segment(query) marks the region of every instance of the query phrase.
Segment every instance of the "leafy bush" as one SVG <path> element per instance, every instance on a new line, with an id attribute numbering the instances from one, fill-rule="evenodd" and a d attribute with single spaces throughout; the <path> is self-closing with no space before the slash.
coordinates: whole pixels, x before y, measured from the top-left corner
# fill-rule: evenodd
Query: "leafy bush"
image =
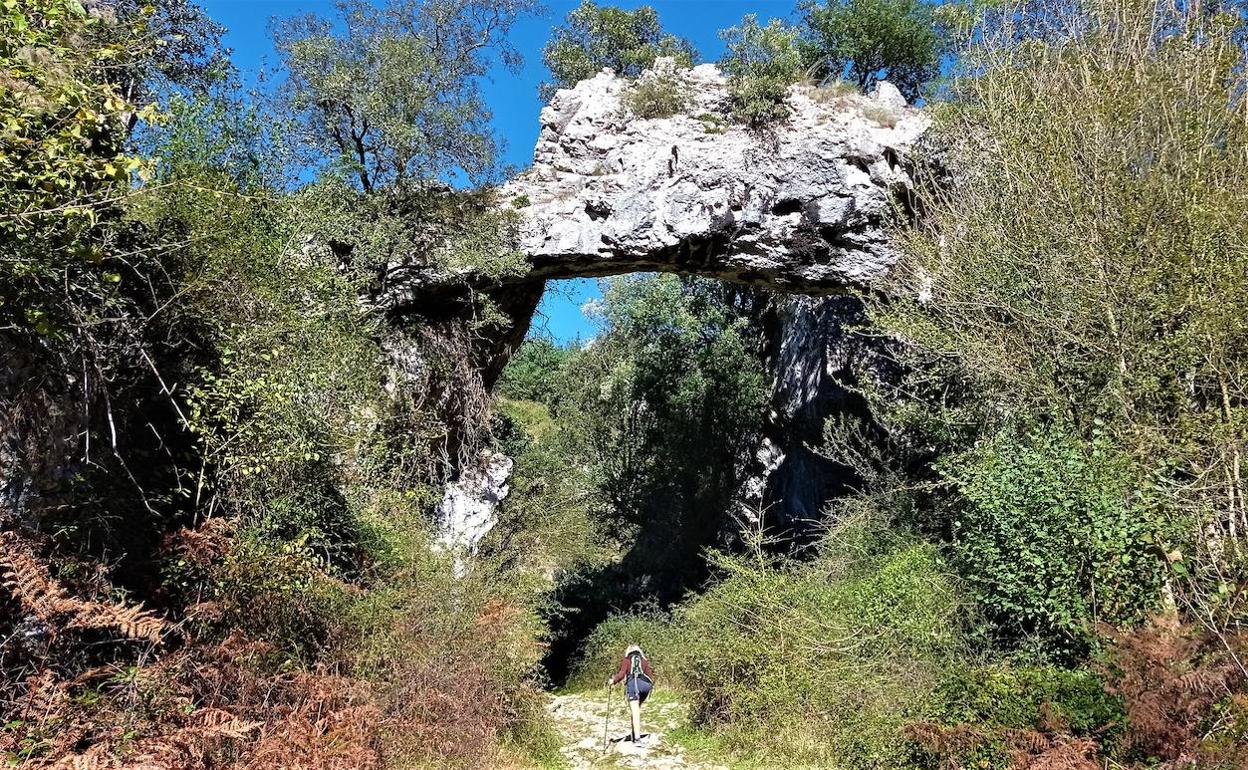
<path id="1" fill-rule="evenodd" d="M 1148 505 L 1136 494 L 1137 473 L 1130 459 L 1101 437 L 1089 447 L 1061 426 L 1047 426 L 1021 436 L 1006 431 L 967 454 L 943 458 L 941 469 L 956 485 L 966 503 L 953 525 L 958 567 L 986 615 L 1004 639 L 1016 643 L 1026 640 L 1046 652 L 1081 654 L 1087 650 L 1098 622 L 1122 623 L 1142 620 L 1158 603 L 1166 566 L 1157 549 L 1160 527 L 1150 519 Z"/>
<path id="2" fill-rule="evenodd" d="M 720 556 L 721 578 L 700 596 L 691 599 L 678 613 L 684 649 L 682 677 L 696 698 L 696 718 L 703 724 L 715 725 L 731 747 L 746 753 L 784 758 L 792 762 L 848 767 L 896 767 L 905 763 L 905 748 L 899 732 L 909 720 L 922 717 L 946 666 L 962 649 L 961 600 L 935 547 L 892 535 L 867 518 L 841 524 L 821 542 L 817 558 L 806 562 Z"/>
<path id="3" fill-rule="evenodd" d="M 679 675 L 681 658 L 683 651 L 678 628 L 669 614 L 658 610 L 639 608 L 625 614 L 613 615 L 598 625 L 582 644 L 567 682 L 567 687 L 579 689 L 601 688 L 606 678 L 617 671 L 625 649 L 632 644 L 640 646 L 654 667 L 656 684 L 665 688 L 677 688 L 681 686 Z"/>
<path id="4" fill-rule="evenodd" d="M 541 583 L 499 570 L 505 560 L 478 563 L 467 575 L 457 575 L 450 555 L 432 549 L 432 535 L 410 514 L 388 512 L 394 547 L 402 551 L 402 568 L 356 599 L 345 613 L 341 641 L 346 645 L 340 653 L 352 673 L 373 682 L 387 718 L 384 752 L 391 761 L 418 762 L 440 767 L 479 767 L 493 764 L 503 743 L 543 744 L 544 715 L 536 669 L 541 650 L 533 642 L 543 631 L 533 608 L 533 590 Z M 417 528 L 417 535 L 397 531 L 399 527 Z"/>
<path id="5" fill-rule="evenodd" d="M 949 47 L 935 15 L 933 5 L 919 0 L 826 0 L 821 4 L 816 0 L 803 3 L 804 19 L 810 34 L 803 47 L 810 71 L 818 78 L 848 77 L 865 91 L 879 80 L 887 80 L 894 85 L 910 100 L 918 98 L 924 85 L 939 73 L 941 57 Z"/>
<path id="6" fill-rule="evenodd" d="M 683 111 L 688 103 L 688 86 L 676 72 L 661 72 L 645 75 L 634 84 L 623 97 L 624 104 L 636 116 L 647 119 L 671 117 Z"/>
<path id="7" fill-rule="evenodd" d="M 788 87 L 802 78 L 804 71 L 801 53 L 798 46 L 799 31 L 774 18 L 765 27 L 759 24 L 755 15 L 751 14 L 744 17 L 740 26 L 720 32 L 727 49 L 719 64 L 722 72 L 727 76 L 735 116 L 741 121 L 752 126 L 763 126 L 783 119 L 788 113 L 786 102 Z"/>
<path id="8" fill-rule="evenodd" d="M 1111 739 L 1122 729 L 1125 717 L 1120 699 L 1107 693 L 1102 678 L 1088 669 L 1068 669 L 1052 666 L 1013 665 L 1003 662 L 992 664 L 954 667 L 936 688 L 933 719 L 947 725 L 969 724 L 991 729 L 1058 729 L 1080 736 L 1095 736 L 1102 740 Z"/>
<path id="9" fill-rule="evenodd" d="M 569 458 L 576 456 L 566 424 L 554 419 L 549 409 L 540 402 L 505 399 L 499 405 L 503 420 L 495 434 L 503 451 L 515 460 L 510 493 L 498 508 L 498 522 L 481 545 L 483 555 L 505 555 L 511 568 L 523 573 L 556 575 L 602 563 L 611 552 L 611 545 L 604 536 L 603 525 L 598 519 L 600 509 L 593 496 L 593 480 L 585 468 L 569 463 Z"/>
<path id="10" fill-rule="evenodd" d="M 572 87 L 579 81 L 593 76 L 605 68 L 610 68 L 621 77 L 637 77 L 660 57 L 674 57 L 678 66 L 691 67 L 697 52 L 689 41 L 663 32 L 656 12 L 649 6 L 641 6 L 631 11 L 612 6 L 600 6 L 592 0 L 582 0 L 581 4 L 568 15 L 564 25 L 555 28 L 551 39 L 543 49 L 543 60 L 552 74 L 552 81 L 541 85 L 543 98 L 549 99 L 557 89 Z"/>

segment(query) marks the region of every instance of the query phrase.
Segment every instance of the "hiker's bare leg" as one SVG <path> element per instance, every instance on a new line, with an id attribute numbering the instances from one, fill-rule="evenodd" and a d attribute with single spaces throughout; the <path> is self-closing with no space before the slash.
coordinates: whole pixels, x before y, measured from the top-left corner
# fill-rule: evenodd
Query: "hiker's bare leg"
<path id="1" fill-rule="evenodd" d="M 640 709 L 640 702 L 635 700 L 630 700 L 629 703 L 631 715 L 631 721 L 633 736 L 635 740 L 640 740 L 641 734 Z"/>

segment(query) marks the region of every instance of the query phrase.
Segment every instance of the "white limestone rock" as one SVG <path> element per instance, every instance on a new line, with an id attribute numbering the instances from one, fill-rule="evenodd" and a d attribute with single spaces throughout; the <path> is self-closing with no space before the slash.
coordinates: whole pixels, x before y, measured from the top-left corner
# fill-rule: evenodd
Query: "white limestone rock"
<path id="1" fill-rule="evenodd" d="M 457 572 L 463 572 L 467 557 L 475 553 L 481 541 L 497 523 L 497 508 L 510 492 L 509 483 L 514 464 L 511 457 L 487 450 L 482 452 L 475 465 L 462 469 L 458 479 L 446 485 L 443 498 L 437 509 L 439 540 L 441 546 L 456 555 Z"/>
<path id="2" fill-rule="evenodd" d="M 622 99 L 632 84 L 607 70 L 557 94 L 541 114 L 541 131 L 531 168 L 503 188 L 501 199 L 521 213 L 520 246 L 534 264 L 529 278 L 607 275 L 639 270 L 690 272 L 795 291 L 819 291 L 866 283 L 886 272 L 898 257 L 885 232 L 890 217 L 913 188 L 908 162 L 911 148 L 931 123 L 923 111 L 908 106 L 896 87 L 882 82 L 871 95 L 834 95 L 829 90 L 800 85 L 789 89 L 790 118 L 770 131 L 761 133 L 730 121 L 727 82 L 713 64 L 679 72 L 689 90 L 689 104 L 682 114 L 660 119 L 640 119 L 630 114 Z M 656 67 L 672 67 L 662 59 Z"/>

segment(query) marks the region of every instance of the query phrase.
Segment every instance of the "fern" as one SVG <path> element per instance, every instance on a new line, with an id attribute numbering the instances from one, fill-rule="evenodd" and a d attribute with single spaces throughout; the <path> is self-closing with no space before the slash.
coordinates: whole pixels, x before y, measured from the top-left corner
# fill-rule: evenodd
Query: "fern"
<path id="1" fill-rule="evenodd" d="M 8 533 L 0 533 L 0 586 L 6 588 L 21 605 L 51 629 L 93 629 L 116 630 L 126 637 L 158 643 L 166 627 L 163 619 L 143 609 L 141 604 L 133 606 L 86 601 L 71 596 L 32 555 L 21 547 L 15 537 Z"/>

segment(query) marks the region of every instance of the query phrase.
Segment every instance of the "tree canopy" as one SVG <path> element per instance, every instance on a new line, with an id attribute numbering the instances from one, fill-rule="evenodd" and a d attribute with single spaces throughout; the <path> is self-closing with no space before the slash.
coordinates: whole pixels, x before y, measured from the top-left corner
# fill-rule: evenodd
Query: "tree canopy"
<path id="1" fill-rule="evenodd" d="M 911 101 L 920 96 L 922 87 L 939 73 L 941 58 L 948 49 L 947 39 L 936 17 L 933 4 L 919 0 L 826 0 L 822 3 L 812 0 L 802 6 L 808 34 L 803 46 L 807 67 L 816 77 L 845 77 L 866 90 L 878 80 L 887 80 L 894 85 Z"/>
<path id="2" fill-rule="evenodd" d="M 568 14 L 564 24 L 553 30 L 551 39 L 543 49 L 543 59 L 553 78 L 542 86 L 543 97 L 549 98 L 555 90 L 570 87 L 608 67 L 623 77 L 636 77 L 660 56 L 674 57 L 682 66 L 691 66 L 698 53 L 689 41 L 663 31 L 656 11 L 651 6 L 641 6 L 631 11 L 612 6 L 601 6 L 592 0 L 582 0 L 582 4 Z"/>
<path id="3" fill-rule="evenodd" d="M 338 5 L 338 21 L 311 14 L 281 21 L 274 30 L 275 43 L 288 74 L 284 93 L 292 113 L 300 118 L 302 137 L 310 149 L 339 166 L 366 192 L 387 184 L 412 186 L 459 173 L 478 181 L 493 172 L 498 147 L 489 127 L 490 114 L 478 85 L 494 56 L 510 67 L 518 62 L 518 54 L 505 35 L 517 18 L 535 7 L 534 0 L 390 0 L 379 9 L 363 0 L 343 0 Z"/>

